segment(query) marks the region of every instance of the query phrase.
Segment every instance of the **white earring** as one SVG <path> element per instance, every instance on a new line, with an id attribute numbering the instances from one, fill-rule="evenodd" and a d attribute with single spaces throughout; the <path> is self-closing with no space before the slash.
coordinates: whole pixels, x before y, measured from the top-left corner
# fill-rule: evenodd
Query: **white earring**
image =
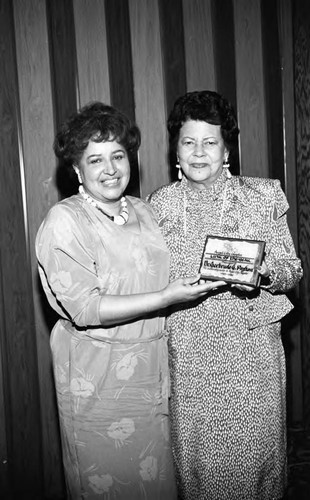
<path id="1" fill-rule="evenodd" d="M 179 165 L 179 160 L 177 157 L 177 162 L 176 167 L 178 170 L 178 180 L 182 180 L 183 175 L 180 164 Z"/>
<path id="2" fill-rule="evenodd" d="M 227 169 L 226 170 L 226 174 L 228 179 L 231 179 L 232 177 L 232 175 L 229 169 L 230 165 L 228 159 L 228 157 L 225 157 L 224 160 L 223 164 L 223 168 Z"/>
<path id="3" fill-rule="evenodd" d="M 77 175 L 79 183 L 82 184 L 82 180 L 79 169 L 76 167 L 74 167 L 74 169 Z"/>

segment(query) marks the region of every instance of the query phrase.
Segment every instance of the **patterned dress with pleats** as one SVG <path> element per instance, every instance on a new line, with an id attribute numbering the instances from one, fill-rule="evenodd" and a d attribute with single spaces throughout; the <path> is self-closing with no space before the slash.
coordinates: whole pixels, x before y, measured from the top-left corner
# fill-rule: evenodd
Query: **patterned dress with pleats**
<path id="1" fill-rule="evenodd" d="M 243 294 L 228 287 L 218 290 L 195 304 L 172 309 L 167 324 L 169 335 L 169 358 L 172 383 L 171 405 L 172 443 L 180 497 L 184 500 L 277 500 L 283 497 L 286 479 L 286 422 L 285 395 L 286 387 L 285 360 L 280 331 L 280 319 L 293 308 L 284 292 L 296 285 L 302 274 L 286 221 L 287 201 L 278 181 L 257 178 L 237 177 L 229 179 L 224 172 L 210 189 L 201 191 L 193 190 L 186 179 L 158 189 L 148 199 L 154 209 L 171 255 L 170 278 L 194 275 L 199 272 L 206 236 L 213 235 L 266 241 L 266 263 L 274 271 L 272 283 L 249 294 Z"/>

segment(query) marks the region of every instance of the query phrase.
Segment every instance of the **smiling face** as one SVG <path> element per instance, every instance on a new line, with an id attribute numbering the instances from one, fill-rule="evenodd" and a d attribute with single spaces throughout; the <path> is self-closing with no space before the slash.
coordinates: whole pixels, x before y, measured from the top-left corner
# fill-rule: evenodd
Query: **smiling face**
<path id="1" fill-rule="evenodd" d="M 123 194 L 128 184 L 130 176 L 130 166 L 127 153 L 124 147 L 115 140 L 100 142 L 90 141 L 75 169 L 80 174 L 85 191 L 96 200 L 103 203 L 113 203 L 119 200 Z"/>
<path id="2" fill-rule="evenodd" d="M 221 133 L 220 125 L 213 125 L 203 121 L 188 120 L 183 125 L 180 130 L 177 148 L 177 152 L 179 163 L 184 174 L 187 178 L 192 187 L 199 190 L 211 187 L 212 185 L 221 174 L 223 169 L 223 164 L 224 158 L 228 156 L 228 151 L 224 143 Z"/>

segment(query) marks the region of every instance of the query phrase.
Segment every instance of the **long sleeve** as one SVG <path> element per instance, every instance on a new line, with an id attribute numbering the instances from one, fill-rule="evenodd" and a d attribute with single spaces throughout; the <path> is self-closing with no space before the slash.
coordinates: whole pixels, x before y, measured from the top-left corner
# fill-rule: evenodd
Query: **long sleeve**
<path id="1" fill-rule="evenodd" d="M 63 317 L 70 320 L 78 326 L 83 327 L 90 325 L 99 325 L 99 305 L 101 296 L 104 292 L 104 285 L 97 276 L 95 259 L 92 250 L 92 242 L 80 225 L 78 215 L 72 208 L 58 203 L 50 212 L 38 231 L 36 242 L 36 249 L 39 266 L 39 271 L 43 286 L 52 307 Z"/>
<path id="2" fill-rule="evenodd" d="M 274 199 L 271 207 L 269 224 L 270 222 L 269 239 L 266 243 L 266 262 L 271 272 L 270 279 L 270 285 L 266 287 L 270 292 L 285 292 L 296 286 L 303 274 L 300 259 L 297 258 L 289 227 L 288 228 L 286 213 L 288 208 L 288 204 L 285 195 L 280 186 L 280 181 L 274 181 Z"/>

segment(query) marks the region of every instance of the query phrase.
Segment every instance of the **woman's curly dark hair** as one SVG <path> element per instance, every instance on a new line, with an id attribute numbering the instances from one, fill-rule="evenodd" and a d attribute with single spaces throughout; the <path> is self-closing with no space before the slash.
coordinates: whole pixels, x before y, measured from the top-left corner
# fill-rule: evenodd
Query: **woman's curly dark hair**
<path id="1" fill-rule="evenodd" d="M 133 154 L 138 150 L 141 140 L 140 131 L 138 127 L 127 118 L 128 117 L 115 108 L 100 102 L 91 102 L 72 115 L 64 122 L 56 136 L 53 147 L 56 155 L 65 165 L 78 163 L 87 147 L 90 140 L 97 142 L 115 140 L 125 148 L 129 156 Z"/>
<path id="2" fill-rule="evenodd" d="M 176 151 L 177 144 L 179 137 L 179 133 L 182 126 L 187 120 L 197 120 L 204 121 L 210 124 L 221 126 L 221 132 L 225 145 L 229 151 L 237 147 L 239 130 L 235 113 L 233 107 L 226 99 L 216 92 L 207 90 L 197 91 L 189 92 L 177 99 L 171 112 L 168 118 L 168 127 L 170 146 L 172 152 Z"/>

